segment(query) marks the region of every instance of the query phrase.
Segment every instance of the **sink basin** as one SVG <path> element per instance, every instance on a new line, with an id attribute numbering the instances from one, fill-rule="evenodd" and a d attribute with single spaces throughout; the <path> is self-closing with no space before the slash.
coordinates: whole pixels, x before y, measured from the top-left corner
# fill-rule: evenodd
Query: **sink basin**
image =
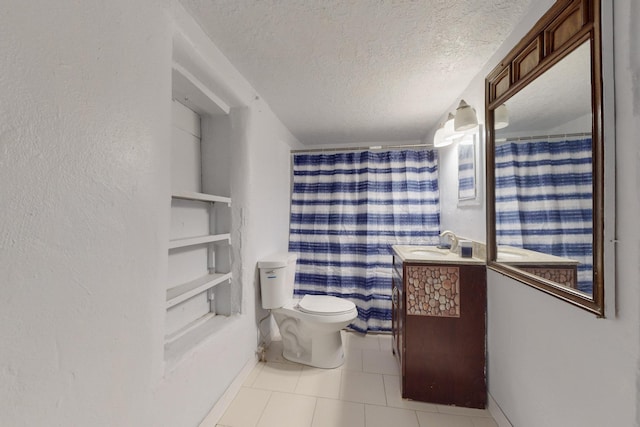
<path id="1" fill-rule="evenodd" d="M 437 250 L 427 249 L 421 248 L 419 249 L 413 249 L 409 251 L 408 252 L 413 255 L 417 256 L 434 257 L 445 257 L 450 253 L 447 251 L 445 252 Z"/>
<path id="2" fill-rule="evenodd" d="M 498 258 L 501 259 L 521 259 L 526 258 L 526 255 L 512 252 L 508 252 L 500 251 L 498 253 Z"/>
<path id="3" fill-rule="evenodd" d="M 525 251 L 518 248 L 506 247 L 498 247 L 498 258 L 505 260 L 519 260 L 527 258 L 529 256 Z"/>

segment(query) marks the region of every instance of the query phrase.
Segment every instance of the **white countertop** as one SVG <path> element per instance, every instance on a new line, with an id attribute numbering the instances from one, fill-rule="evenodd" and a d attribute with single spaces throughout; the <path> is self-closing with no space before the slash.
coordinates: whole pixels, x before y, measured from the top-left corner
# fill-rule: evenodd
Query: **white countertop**
<path id="1" fill-rule="evenodd" d="M 511 246 L 498 246 L 498 253 L 497 262 L 516 266 L 539 265 L 553 265 L 574 266 L 580 263 L 576 260 L 547 254 L 539 252 Z"/>
<path id="2" fill-rule="evenodd" d="M 485 265 L 485 259 L 460 257 L 458 253 L 452 252 L 448 249 L 440 249 L 435 246 L 415 245 L 393 245 L 393 249 L 403 262 L 410 262 L 430 264 L 449 264 L 472 265 Z"/>

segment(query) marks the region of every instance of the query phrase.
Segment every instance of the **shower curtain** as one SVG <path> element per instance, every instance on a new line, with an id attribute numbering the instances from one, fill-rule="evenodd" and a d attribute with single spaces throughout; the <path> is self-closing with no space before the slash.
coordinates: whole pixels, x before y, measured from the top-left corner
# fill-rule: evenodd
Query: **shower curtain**
<path id="1" fill-rule="evenodd" d="M 293 186 L 291 210 L 289 251 L 298 254 L 295 295 L 320 294 L 342 297 L 355 302 L 359 316 L 350 327 L 358 331 L 391 331 L 392 244 L 437 244 L 439 231 L 439 200 L 437 154 L 433 151 L 404 150 L 377 152 L 345 152 L 329 154 L 296 154 L 293 159 Z"/>
<path id="2" fill-rule="evenodd" d="M 578 261 L 578 289 L 588 293 L 592 293 L 593 275 L 592 271 L 593 247 L 592 223 L 592 143 L 591 138 L 557 141 L 509 142 L 496 146 L 496 189 L 496 231 L 498 244 L 525 248 Z"/>

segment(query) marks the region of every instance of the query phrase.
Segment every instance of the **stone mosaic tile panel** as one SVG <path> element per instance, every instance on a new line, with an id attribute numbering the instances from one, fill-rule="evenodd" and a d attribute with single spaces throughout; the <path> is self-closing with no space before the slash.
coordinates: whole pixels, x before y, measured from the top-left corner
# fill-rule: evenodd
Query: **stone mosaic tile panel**
<path id="1" fill-rule="evenodd" d="M 406 307 L 408 315 L 413 315 L 447 317 L 460 317 L 460 282 L 459 267 L 441 266 L 406 266 L 406 279 L 407 284 L 406 295 Z"/>
<path id="2" fill-rule="evenodd" d="M 520 267 L 525 271 L 548 280 L 552 281 L 571 288 L 577 288 L 577 283 L 576 273 L 575 269 L 569 268 L 558 268 L 536 267 Z"/>

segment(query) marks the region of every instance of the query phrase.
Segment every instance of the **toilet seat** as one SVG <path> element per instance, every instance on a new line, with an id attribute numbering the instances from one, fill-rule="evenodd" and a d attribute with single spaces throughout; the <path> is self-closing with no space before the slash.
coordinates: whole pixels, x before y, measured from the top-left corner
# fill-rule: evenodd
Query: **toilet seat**
<path id="1" fill-rule="evenodd" d="M 302 299 L 298 302 L 297 308 L 301 311 L 309 314 L 329 316 L 339 315 L 348 313 L 354 310 L 356 306 L 353 302 L 345 299 L 332 296 L 322 295 L 304 295 Z"/>

